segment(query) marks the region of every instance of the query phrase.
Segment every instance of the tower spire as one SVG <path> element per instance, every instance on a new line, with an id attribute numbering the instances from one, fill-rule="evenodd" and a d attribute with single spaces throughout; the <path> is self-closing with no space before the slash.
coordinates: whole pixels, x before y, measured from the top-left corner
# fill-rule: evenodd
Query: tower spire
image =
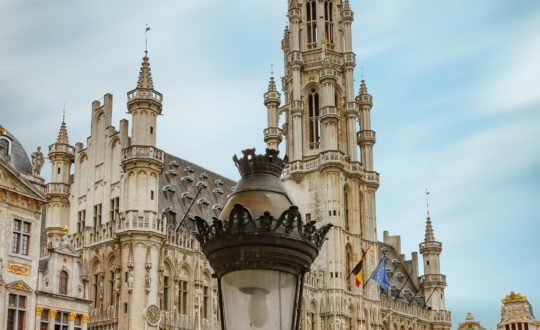
<path id="1" fill-rule="evenodd" d="M 154 87 L 151 72 L 150 64 L 147 50 L 145 50 L 145 51 L 141 67 L 137 84 L 137 89 L 154 89 Z"/>
<path id="2" fill-rule="evenodd" d="M 65 121 L 65 115 L 64 113 L 63 118 L 58 135 L 57 139 L 57 143 L 60 144 L 69 144 L 67 128 Z"/>
<path id="3" fill-rule="evenodd" d="M 426 197 L 426 223 L 425 238 L 425 242 L 431 242 L 435 241 L 435 238 L 431 220 L 429 209 L 429 197 L 431 193 L 431 191 L 430 193 L 426 187 L 425 193 Z"/>

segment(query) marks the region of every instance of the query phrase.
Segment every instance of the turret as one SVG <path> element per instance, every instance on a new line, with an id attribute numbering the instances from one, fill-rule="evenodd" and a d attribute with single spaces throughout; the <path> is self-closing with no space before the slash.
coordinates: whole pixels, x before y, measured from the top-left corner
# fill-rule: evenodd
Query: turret
<path id="1" fill-rule="evenodd" d="M 162 111 L 162 95 L 154 89 L 147 52 L 145 52 L 136 88 L 128 93 L 128 110 L 132 115 L 132 131 L 131 144 L 122 150 L 122 165 L 125 182 L 120 203 L 120 224 L 117 228 L 116 235 L 121 242 L 122 256 L 126 256 L 121 263 L 121 273 L 126 274 L 126 280 L 127 290 L 122 290 L 119 299 L 119 306 L 126 306 L 127 313 L 122 313 L 119 317 L 119 323 L 128 324 L 130 329 L 136 329 L 146 322 L 141 312 L 153 304 L 158 304 L 160 271 L 158 266 L 148 260 L 160 260 L 160 249 L 156 248 L 162 245 L 166 238 L 166 223 L 158 211 L 159 187 L 159 178 L 163 171 L 164 165 L 164 152 L 155 147 L 156 139 L 156 118 Z M 121 140 L 122 146 L 127 144 L 126 128 L 127 122 L 122 122 L 121 127 Z M 148 325 L 147 329 L 156 329 L 156 326 Z"/>
<path id="2" fill-rule="evenodd" d="M 154 89 L 149 60 L 147 51 L 145 51 L 136 88 L 128 93 L 128 100 L 127 105 L 129 113 L 132 115 L 132 145 L 140 145 L 155 146 L 156 142 L 156 122 L 157 116 L 161 114 L 163 95 Z"/>
<path id="3" fill-rule="evenodd" d="M 264 140 L 267 145 L 267 149 L 279 150 L 279 145 L 282 140 L 282 134 L 281 129 L 278 128 L 278 121 L 279 117 L 278 108 L 280 104 L 280 100 L 281 94 L 277 90 L 276 84 L 273 76 L 271 76 L 268 86 L 267 92 L 264 95 L 264 104 L 267 109 L 268 123 L 268 128 L 264 130 Z"/>
<path id="4" fill-rule="evenodd" d="M 446 276 L 441 274 L 440 269 L 440 255 L 442 251 L 442 243 L 435 240 L 435 237 L 430 215 L 428 210 L 426 220 L 425 239 L 420 245 L 420 252 L 423 256 L 424 270 L 424 275 L 420 277 L 420 282 L 426 301 L 426 305 L 432 309 L 437 311 L 441 310 L 445 310 L 444 290 L 446 285 Z"/>
<path id="5" fill-rule="evenodd" d="M 46 191 L 47 200 L 46 215 L 46 224 L 47 244 L 48 248 L 53 248 L 60 244 L 63 236 L 67 233 L 69 222 L 69 197 L 71 164 L 74 162 L 75 149 L 69 144 L 67 128 L 64 119 L 61 124 L 56 143 L 49 146 L 49 151 L 48 156 L 51 163 L 51 182 L 47 184 Z"/>
<path id="6" fill-rule="evenodd" d="M 373 171 L 373 146 L 376 142 L 375 133 L 371 128 L 371 117 L 370 112 L 373 106 L 372 97 L 368 92 L 365 80 L 361 80 L 359 95 L 356 99 L 359 108 L 360 120 L 360 130 L 357 134 L 357 142 L 361 150 L 361 160 L 367 171 Z"/>

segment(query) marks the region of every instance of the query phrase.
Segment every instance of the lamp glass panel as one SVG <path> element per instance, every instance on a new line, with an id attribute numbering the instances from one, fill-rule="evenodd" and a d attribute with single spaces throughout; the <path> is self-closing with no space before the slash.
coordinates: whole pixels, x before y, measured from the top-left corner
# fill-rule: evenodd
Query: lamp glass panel
<path id="1" fill-rule="evenodd" d="M 244 270 L 228 273 L 222 277 L 222 287 L 226 325 L 227 329 L 249 329 L 288 330 L 292 328 L 295 295 L 297 280 L 295 275 L 282 272 L 267 270 Z"/>

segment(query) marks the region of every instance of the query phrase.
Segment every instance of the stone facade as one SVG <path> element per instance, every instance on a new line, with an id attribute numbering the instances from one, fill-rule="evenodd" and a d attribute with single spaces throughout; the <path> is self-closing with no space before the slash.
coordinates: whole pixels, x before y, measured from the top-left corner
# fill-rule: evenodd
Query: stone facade
<path id="1" fill-rule="evenodd" d="M 229 194 L 235 189 L 235 182 L 156 148 L 157 116 L 164 114 L 162 107 L 163 95 L 154 88 L 148 55 L 145 51 L 135 89 L 127 93 L 127 108 L 131 118 L 131 133 L 128 120 L 121 120 L 117 129 L 112 122 L 112 95 L 106 94 L 102 100 L 92 102 L 90 133 L 86 143 L 70 144 L 66 124 L 62 122 L 57 140 L 49 148 L 51 183 L 26 183 L 27 178 L 5 172 L 1 180 L 11 174 L 28 190 L 22 196 L 32 202 L 21 202 L 32 210 L 7 205 L 17 199 L 3 198 L 2 217 L 28 219 L 32 224 L 33 235 L 38 238 L 42 205 L 46 202 L 41 254 L 37 244 L 31 244 L 33 258 L 28 259 L 2 252 L 3 261 L 28 265 L 30 277 L 15 277 L 2 270 L 2 294 L 23 291 L 32 301 L 25 317 L 31 328 L 37 328 L 48 320 L 48 329 L 64 323 L 70 329 L 220 329 L 217 289 L 211 270 L 192 234 L 194 215 L 208 219 L 220 214 Z M 286 63 L 282 80 L 284 105 L 273 76 L 264 97 L 268 123 L 263 135 L 269 149 L 278 149 L 282 141 L 290 160 L 283 174 L 284 185 L 307 220 L 334 224 L 330 237 L 308 275 L 302 305 L 302 329 L 446 330 L 450 328 L 450 314 L 445 308 L 444 290 L 447 280 L 440 270 L 441 243 L 436 241 L 429 213 L 426 220 L 425 239 L 420 245 L 424 274 L 420 276 L 417 252 L 408 260 L 401 252 L 400 237 L 385 233 L 382 243 L 377 240 L 375 196 L 379 185 L 379 175 L 374 169 L 373 148 L 376 141 L 370 118 L 373 102 L 365 81 L 361 81 L 359 93 L 355 94 L 353 76 L 356 59 L 352 49 L 351 26 L 354 17 L 347 0 L 289 0 L 289 22 L 282 43 Z M 382 293 L 373 281 L 356 289 L 351 271 L 363 256 L 364 283 L 383 257 L 387 257 L 386 268 L 392 286 Z M 11 231 L 4 227 L 4 235 L 12 235 Z M 15 193 L 6 189 L 3 196 Z"/>
<path id="2" fill-rule="evenodd" d="M 540 320 L 536 320 L 534 316 L 532 307 L 525 296 L 512 292 L 502 300 L 503 305 L 501 311 L 501 318 L 500 322 L 497 326 L 497 330 L 536 330 L 540 328 Z"/>
<path id="3" fill-rule="evenodd" d="M 465 322 L 459 324 L 457 330 L 485 330 L 485 328 L 481 326 L 480 322 L 476 321 L 473 316 L 472 313 L 468 313 L 466 317 L 466 318 Z"/>

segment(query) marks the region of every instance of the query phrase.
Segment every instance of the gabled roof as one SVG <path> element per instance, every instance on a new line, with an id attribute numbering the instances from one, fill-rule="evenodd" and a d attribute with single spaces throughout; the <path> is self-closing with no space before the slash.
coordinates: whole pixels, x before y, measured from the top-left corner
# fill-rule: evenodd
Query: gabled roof
<path id="1" fill-rule="evenodd" d="M 7 173 L 7 177 L 11 179 L 9 183 L 4 181 L 4 183 L 0 182 L 0 187 L 9 190 L 13 191 L 31 198 L 36 199 L 42 201 L 46 201 L 45 195 L 24 177 L 20 172 L 4 159 L 0 158 L 0 171 L 6 173 Z"/>

